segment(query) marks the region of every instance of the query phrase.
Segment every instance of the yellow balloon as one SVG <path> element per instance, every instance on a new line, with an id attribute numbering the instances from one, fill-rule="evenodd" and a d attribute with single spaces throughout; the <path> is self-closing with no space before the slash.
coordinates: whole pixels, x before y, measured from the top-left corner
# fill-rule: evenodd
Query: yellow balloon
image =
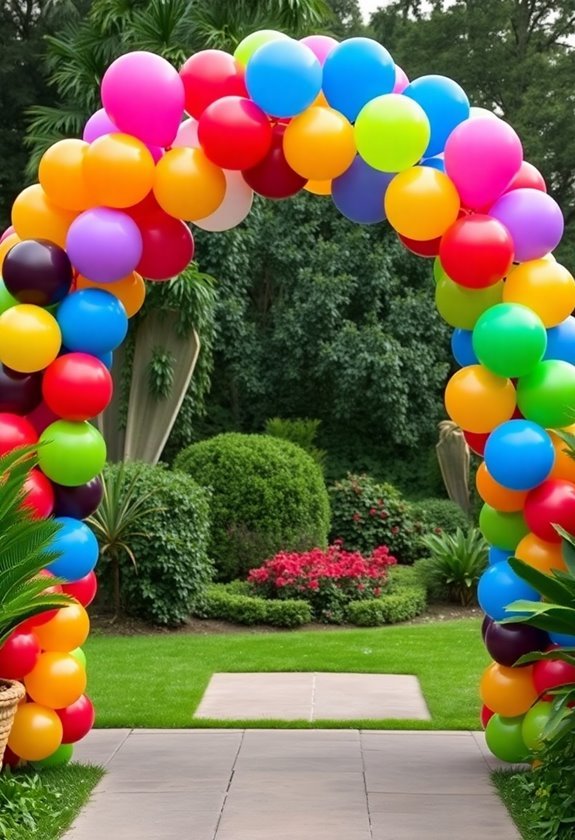
<path id="1" fill-rule="evenodd" d="M 85 670 L 81 663 L 69 653 L 55 652 L 43 652 L 39 657 L 33 669 L 23 680 L 28 694 L 35 702 L 53 709 L 61 709 L 74 703 L 85 691 L 87 679 Z"/>
<path id="2" fill-rule="evenodd" d="M 95 288 L 100 289 L 113 295 L 123 303 L 128 318 L 132 317 L 140 310 L 144 303 L 146 294 L 146 288 L 144 280 L 137 272 L 134 272 L 123 279 L 110 283 L 99 283 L 91 281 L 80 275 L 76 278 L 76 289 Z"/>
<path id="3" fill-rule="evenodd" d="M 11 307 L 0 315 L 0 362 L 17 372 L 26 373 L 41 371 L 55 360 L 61 348 L 61 334 L 59 326 L 55 318 L 43 308 L 29 304 L 20 304 Z"/>
<path id="4" fill-rule="evenodd" d="M 18 244 L 21 240 L 19 236 L 15 232 L 6 237 L 0 244 L 0 272 L 3 265 L 5 257 L 14 245 Z"/>
<path id="5" fill-rule="evenodd" d="M 330 196 L 332 192 L 332 181 L 328 180 L 324 181 L 308 181 L 305 185 L 303 189 L 313 194 L 320 196 Z"/>
<path id="6" fill-rule="evenodd" d="M 147 196 L 153 186 L 155 167 L 154 160 L 149 150 L 142 142 L 128 134 L 116 133 L 102 136 L 89 145 L 84 162 L 84 173 L 88 189 L 94 204 L 117 208 L 126 208 L 139 203 Z"/>
<path id="7" fill-rule="evenodd" d="M 353 127 L 341 113 L 331 108 L 312 106 L 289 123 L 284 134 L 283 147 L 287 162 L 293 170 L 310 181 L 321 181 L 332 180 L 347 170 L 355 158 L 356 150 Z"/>
<path id="8" fill-rule="evenodd" d="M 34 628 L 34 632 L 37 637 L 41 647 L 44 651 L 70 652 L 84 643 L 88 636 L 90 627 L 90 622 L 87 612 L 81 604 L 77 603 L 59 609 L 54 617 L 44 624 L 38 625 Z"/>
<path id="9" fill-rule="evenodd" d="M 422 241 L 435 239 L 442 236 L 445 232 L 458 218 L 460 203 L 458 191 L 449 177 L 443 173 L 431 167 L 415 166 L 400 173 L 393 178 L 386 191 L 384 200 L 386 216 L 389 222 L 398 233 L 413 240 Z"/>
<path id="10" fill-rule="evenodd" d="M 516 407 L 516 392 L 511 380 L 496 376 L 480 365 L 470 365 L 456 372 L 448 382 L 445 394 L 445 404 L 449 417 L 465 431 L 481 434 L 490 432 L 500 424 L 511 419 Z"/>
<path id="11" fill-rule="evenodd" d="M 313 106 L 330 107 L 328 102 L 323 92 L 321 90 L 312 104 Z"/>
<path id="12" fill-rule="evenodd" d="M 91 200 L 84 172 L 84 163 L 89 144 L 82 140 L 70 138 L 59 141 L 51 146 L 42 156 L 39 166 L 39 181 L 48 199 L 61 208 L 80 212 L 87 209 L 97 203 Z"/>
<path id="13" fill-rule="evenodd" d="M 50 201 L 40 184 L 35 184 L 23 190 L 16 198 L 12 206 L 12 223 L 18 236 L 22 239 L 47 239 L 64 248 L 69 227 L 78 214 L 74 212 L 58 207 Z"/>
<path id="14" fill-rule="evenodd" d="M 223 170 L 208 159 L 202 149 L 185 147 L 169 150 L 157 164 L 154 183 L 154 194 L 158 203 L 167 214 L 188 221 L 201 220 L 213 214 L 223 202 L 226 192 L 226 180 Z"/>
<path id="15" fill-rule="evenodd" d="M 542 320 L 547 329 L 556 326 L 571 314 L 575 308 L 575 280 L 568 270 L 558 263 L 544 258 L 520 264 L 511 271 L 506 280 L 502 300 L 507 303 L 519 303 L 531 308 Z"/>
<path id="16" fill-rule="evenodd" d="M 15 754 L 26 761 L 39 761 L 47 757 L 57 750 L 62 741 L 63 733 L 63 728 L 61 720 L 54 710 L 35 703 L 28 702 L 19 706 L 9 735 L 8 746 Z"/>

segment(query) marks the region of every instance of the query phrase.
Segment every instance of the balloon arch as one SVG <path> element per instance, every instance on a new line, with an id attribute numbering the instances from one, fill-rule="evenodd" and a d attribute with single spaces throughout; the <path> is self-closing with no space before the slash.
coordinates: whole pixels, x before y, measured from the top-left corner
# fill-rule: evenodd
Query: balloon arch
<path id="1" fill-rule="evenodd" d="M 507 558 L 514 555 L 543 571 L 562 567 L 560 541 L 552 525 L 575 520 L 575 463 L 566 457 L 555 431 L 575 422 L 575 280 L 551 255 L 563 234 L 563 218 L 540 173 L 523 158 L 521 141 L 512 127 L 494 114 L 471 106 L 463 89 L 450 78 L 431 74 L 410 82 L 382 45 L 362 37 L 339 42 L 320 34 L 297 41 L 278 32 L 262 31 L 245 38 L 233 55 L 210 49 L 193 55 L 179 71 L 158 55 L 134 51 L 115 60 L 102 78 L 101 109 L 87 121 L 82 138 L 56 142 L 41 158 L 37 183 L 23 190 L 13 203 L 11 226 L 0 242 L 4 286 L 0 292 L 0 443 L 4 451 L 40 440 L 39 467 L 29 478 L 30 503 L 38 516 L 55 515 L 62 526 L 56 547 L 62 554 L 47 570 L 66 580 L 79 601 L 33 629 L 33 654 L 18 661 L 29 699 L 18 711 L 9 746 L 22 759 L 55 764 L 69 760 L 73 745 L 93 724 L 93 708 L 85 693 L 85 662 L 80 647 L 88 633 L 87 605 L 94 596 L 98 545 L 84 519 L 97 508 L 101 493 L 99 474 L 106 459 L 105 442 L 90 421 L 105 409 L 112 396 L 111 355 L 127 336 L 128 320 L 141 307 L 146 292 L 142 277 L 160 283 L 184 270 L 194 253 L 190 223 L 210 232 L 231 229 L 248 217 L 254 193 L 278 201 L 303 190 L 330 197 L 339 211 L 354 223 L 375 225 L 387 219 L 408 250 L 433 259 L 437 309 L 453 330 L 452 350 L 460 367 L 447 384 L 445 399 L 448 416 L 463 429 L 470 448 L 485 458 L 476 476 L 484 503 L 479 524 L 490 545 L 489 566 L 479 584 L 486 647 L 494 660 L 481 679 L 484 721 L 491 750 L 511 762 L 526 757 L 525 723 L 543 690 L 533 666 L 511 667 L 522 653 L 575 639 L 549 636 L 520 623 L 499 625 L 511 601 L 538 596 L 513 573 Z M 17 633 L 2 653 L 26 648 Z"/>

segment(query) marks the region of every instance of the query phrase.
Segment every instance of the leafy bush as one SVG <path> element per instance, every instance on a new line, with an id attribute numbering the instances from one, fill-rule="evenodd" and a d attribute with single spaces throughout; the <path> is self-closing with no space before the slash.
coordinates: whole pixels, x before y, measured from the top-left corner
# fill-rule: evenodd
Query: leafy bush
<path id="1" fill-rule="evenodd" d="M 449 499 L 425 499 L 411 504 L 416 515 L 422 522 L 427 530 L 440 529 L 445 532 L 449 533 L 453 533 L 459 528 L 463 530 L 469 529 L 471 522 L 469 516 L 454 502 Z"/>
<path id="2" fill-rule="evenodd" d="M 409 620 L 424 612 L 427 602 L 425 589 L 422 585 L 404 586 L 395 592 L 386 592 L 379 598 L 355 602 L 348 605 L 346 609 L 346 617 L 349 622 L 361 626 L 379 626 L 385 624 L 392 624 Z"/>
<path id="3" fill-rule="evenodd" d="M 216 565 L 218 579 L 225 580 L 245 576 L 249 570 L 280 550 L 299 550 L 327 544 L 329 525 L 329 501 L 321 470 L 311 457 L 293 443 L 264 436 L 229 433 L 190 446 L 176 458 L 176 467 L 192 476 L 199 484 L 212 490 L 211 507 L 212 524 L 210 553 Z"/>
<path id="4" fill-rule="evenodd" d="M 235 582 L 230 584 L 217 584 L 209 587 L 201 608 L 197 609 L 195 614 L 201 617 L 224 620 L 246 625 L 263 624 L 280 627 L 296 627 L 311 622 L 312 618 L 310 605 L 305 600 L 280 600 L 272 601 L 252 595 L 238 594 Z"/>
<path id="5" fill-rule="evenodd" d="M 342 540 L 346 549 L 367 554 L 379 545 L 386 545 L 400 563 L 409 564 L 421 556 L 421 536 L 424 530 L 423 524 L 415 516 L 413 508 L 392 485 L 385 483 L 378 483 L 366 475 L 349 475 L 329 488 L 332 510 L 332 536 L 334 540 Z"/>
<path id="6" fill-rule="evenodd" d="M 458 528 L 454 534 L 428 535 L 421 540 L 430 553 L 430 557 L 419 562 L 416 568 L 426 586 L 431 597 L 440 600 L 446 599 L 467 606 L 475 601 L 478 581 L 487 564 L 487 544 L 479 530 L 471 529 L 467 534 Z"/>
<path id="7" fill-rule="evenodd" d="M 316 447 L 316 437 L 318 433 L 321 421 L 311 419 L 298 419 L 292 420 L 276 418 L 266 420 L 265 427 L 265 434 L 272 437 L 289 441 L 299 446 L 311 456 L 315 462 L 323 468 L 326 456 L 326 452 Z"/>
<path id="8" fill-rule="evenodd" d="M 133 533 L 130 538 L 130 547 L 135 559 L 135 569 L 126 553 L 119 556 L 122 570 L 121 593 L 123 607 L 127 613 L 160 625 L 173 626 L 183 622 L 201 599 L 213 575 L 213 568 L 207 553 L 209 530 L 209 494 L 185 474 L 169 471 L 162 467 L 136 463 L 123 466 L 111 465 L 106 468 L 108 479 L 123 469 L 135 494 L 146 498 L 147 515 L 143 530 Z M 97 568 L 104 585 L 111 588 L 111 565 L 103 561 Z M 123 504 L 121 495 L 117 504 Z"/>
<path id="9" fill-rule="evenodd" d="M 339 545 L 333 545 L 326 550 L 318 549 L 303 553 L 282 552 L 266 562 L 263 566 L 250 572 L 248 580 L 254 588 L 268 598 L 304 598 L 310 603 L 313 615 L 318 620 L 333 623 L 342 623 L 346 606 L 353 601 L 379 596 L 386 583 L 388 568 L 396 562 L 384 545 L 367 557 L 360 554 L 343 551 Z"/>

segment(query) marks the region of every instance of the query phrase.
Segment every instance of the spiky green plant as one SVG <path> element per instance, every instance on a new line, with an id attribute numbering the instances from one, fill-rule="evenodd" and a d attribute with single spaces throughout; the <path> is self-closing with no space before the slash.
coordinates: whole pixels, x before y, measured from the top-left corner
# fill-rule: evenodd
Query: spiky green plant
<path id="1" fill-rule="evenodd" d="M 454 534 L 443 533 L 439 535 L 432 534 L 422 538 L 422 544 L 430 551 L 430 556 L 417 564 L 417 568 L 431 592 L 447 594 L 449 600 L 457 602 L 464 606 L 468 606 L 475 600 L 478 581 L 487 564 L 487 544 L 478 529 L 471 529 L 467 534 L 459 527 Z"/>

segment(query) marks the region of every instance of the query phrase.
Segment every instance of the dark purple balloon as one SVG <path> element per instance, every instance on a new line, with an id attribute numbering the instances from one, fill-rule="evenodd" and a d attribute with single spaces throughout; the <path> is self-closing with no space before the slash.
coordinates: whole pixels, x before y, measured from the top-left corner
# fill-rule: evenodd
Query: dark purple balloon
<path id="1" fill-rule="evenodd" d="M 7 412 L 21 415 L 25 415 L 33 411 L 42 402 L 42 393 L 41 389 L 42 377 L 40 373 L 22 373 L 14 371 L 0 364 L 0 412 Z"/>
<path id="2" fill-rule="evenodd" d="M 483 640 L 485 640 L 486 633 L 489 628 L 493 622 L 493 620 L 487 615 L 485 615 L 485 616 L 482 623 L 481 631 Z"/>
<path id="3" fill-rule="evenodd" d="M 96 477 L 86 484 L 73 487 L 67 487 L 54 483 L 53 487 L 55 495 L 54 515 L 58 517 L 69 517 L 81 520 L 86 518 L 96 511 L 103 497 L 103 486 L 100 478 Z"/>
<path id="4" fill-rule="evenodd" d="M 49 240 L 37 239 L 28 239 L 16 244 L 10 250 L 5 258 L 2 269 L 3 277 L 6 288 L 19 302 L 44 306 L 55 304 L 64 299 L 70 290 L 73 279 L 72 265 L 64 249 Z"/>
<path id="5" fill-rule="evenodd" d="M 531 652 L 544 650 L 549 644 L 549 637 L 545 632 L 529 625 L 521 623 L 499 624 L 493 621 L 485 633 L 485 645 L 492 658 L 501 665 L 511 668 L 521 656 Z"/>

